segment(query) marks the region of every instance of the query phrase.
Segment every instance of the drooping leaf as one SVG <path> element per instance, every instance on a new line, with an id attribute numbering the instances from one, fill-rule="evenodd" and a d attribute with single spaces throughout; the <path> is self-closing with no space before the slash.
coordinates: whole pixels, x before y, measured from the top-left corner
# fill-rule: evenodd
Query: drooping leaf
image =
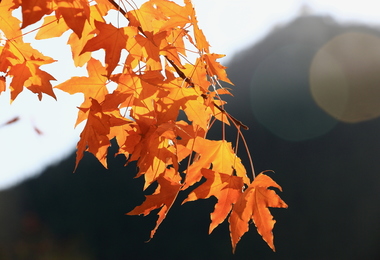
<path id="1" fill-rule="evenodd" d="M 226 219 L 232 208 L 232 205 L 236 203 L 242 192 L 244 185 L 242 177 L 235 176 L 216 172 L 212 170 L 202 168 L 201 173 L 206 178 L 206 182 L 203 183 L 191 192 L 183 203 L 200 199 L 205 199 L 213 196 L 217 198 L 217 202 L 214 210 L 211 214 L 211 222 L 209 232 L 210 233 L 220 224 Z"/>
<path id="2" fill-rule="evenodd" d="M 180 190 L 181 184 L 179 183 L 180 177 L 172 167 L 166 170 L 165 177 L 161 177 L 157 179 L 159 185 L 155 191 L 152 195 L 147 195 L 145 201 L 141 205 L 136 207 L 131 211 L 126 214 L 129 215 L 138 215 L 142 214 L 145 216 L 149 214 L 152 210 L 156 209 L 161 208 L 158 213 L 158 219 L 155 227 L 151 232 L 150 238 L 153 238 L 154 235 L 159 226 L 163 221 L 174 202 Z"/>
<path id="3" fill-rule="evenodd" d="M 120 117 L 116 118 L 112 115 L 108 114 L 104 112 L 101 106 L 96 99 L 91 99 L 91 105 L 88 112 L 88 118 L 85 127 L 80 135 L 80 139 L 77 145 L 77 152 L 76 165 L 75 170 L 77 167 L 79 162 L 83 156 L 83 152 L 87 151 L 95 155 L 102 164 L 107 168 L 107 164 L 106 160 L 107 150 L 110 145 L 110 140 L 109 136 L 110 130 L 112 126 L 118 126 L 129 123 L 128 120 L 124 120 Z"/>
<path id="4" fill-rule="evenodd" d="M 249 230 L 249 221 L 252 220 L 257 228 L 258 232 L 271 249 L 275 251 L 273 240 L 273 235 L 272 231 L 275 223 L 276 222 L 267 207 L 287 208 L 287 204 L 278 196 L 274 190 L 268 189 L 270 187 L 276 188 L 282 191 L 281 187 L 268 176 L 262 173 L 260 173 L 239 198 L 233 208 L 229 219 L 230 225 L 231 243 L 232 241 L 233 252 L 236 248 L 236 245 L 244 234 Z"/>

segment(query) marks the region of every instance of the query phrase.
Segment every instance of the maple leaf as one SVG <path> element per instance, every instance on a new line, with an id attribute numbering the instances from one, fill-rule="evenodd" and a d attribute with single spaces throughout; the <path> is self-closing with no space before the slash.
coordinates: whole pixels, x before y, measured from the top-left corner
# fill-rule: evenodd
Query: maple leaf
<path id="1" fill-rule="evenodd" d="M 59 37 L 65 32 L 69 29 L 69 28 L 63 19 L 57 19 L 56 16 L 52 15 L 50 16 L 46 16 L 43 23 L 41 27 L 38 31 L 35 37 L 35 39 L 39 40 L 52 38 L 55 37 Z"/>
<path id="2" fill-rule="evenodd" d="M 20 25 L 21 21 L 12 15 L 12 11 L 11 9 L 13 5 L 13 4 L 12 0 L 3 0 L 0 4 L 0 19 L 1 31 L 3 32 L 7 39 L 13 39 L 21 36 L 21 34 Z"/>
<path id="3" fill-rule="evenodd" d="M 165 31 L 169 29 L 177 27 L 182 28 L 186 26 L 186 24 L 190 23 L 191 21 L 190 17 L 191 15 L 192 10 L 190 10 L 185 6 L 181 6 L 176 3 L 172 1 L 152 0 L 148 1 L 155 6 L 159 12 L 161 12 L 165 17 L 165 21 L 161 26 L 159 29 L 161 31 Z"/>
<path id="4" fill-rule="evenodd" d="M 225 220 L 232 208 L 232 205 L 236 203 L 242 192 L 244 185 L 242 177 L 227 175 L 229 174 L 220 173 L 207 169 L 202 169 L 201 171 L 202 175 L 206 178 L 206 182 L 203 183 L 191 192 L 188 196 L 183 202 L 192 201 L 199 199 L 205 199 L 213 196 L 217 198 L 217 202 L 215 205 L 215 210 L 211 214 L 211 222 L 209 232 L 210 233 L 221 223 Z"/>
<path id="5" fill-rule="evenodd" d="M 173 165 L 174 169 L 178 171 L 178 165 L 175 147 L 171 144 L 176 137 L 174 130 L 174 124 L 168 123 L 158 126 L 160 127 L 151 126 L 148 132 L 144 134 L 144 138 L 136 145 L 135 150 L 130 160 L 133 161 L 138 159 L 137 165 L 139 169 L 138 177 L 144 174 L 145 180 L 144 190 L 145 189 L 166 172 L 167 168 L 171 165 Z"/>
<path id="6" fill-rule="evenodd" d="M 84 47 L 90 39 L 92 39 L 95 32 L 95 28 L 93 24 L 86 21 L 82 32 L 82 36 L 80 39 L 76 33 L 72 33 L 69 38 L 68 43 L 71 47 L 72 55 L 74 63 L 75 66 L 80 67 L 81 67 L 88 62 L 91 58 L 91 52 L 88 52 L 82 53 L 82 51 Z M 91 8 L 96 8 L 92 6 L 91 6 Z"/>
<path id="7" fill-rule="evenodd" d="M 267 189 L 270 187 L 278 188 L 282 192 L 281 186 L 280 186 L 268 176 L 262 173 L 259 174 L 239 198 L 233 208 L 229 218 L 231 240 L 234 253 L 236 245 L 240 239 L 249 229 L 248 224 L 251 219 L 257 228 L 258 232 L 271 249 L 275 251 L 273 240 L 273 234 L 272 232 L 275 222 L 268 208 L 268 207 L 287 208 L 287 204 L 278 196 L 274 190 Z"/>
<path id="8" fill-rule="evenodd" d="M 176 119 L 178 115 L 179 110 L 182 109 L 186 114 L 189 120 L 195 124 L 206 130 L 212 113 L 204 104 L 204 99 L 200 95 L 201 91 L 198 86 L 191 88 L 187 88 L 180 86 L 183 84 L 183 80 L 174 76 L 171 72 L 166 72 L 167 80 L 161 87 L 169 92 L 166 96 L 159 100 L 158 103 L 162 105 L 163 110 L 161 111 L 166 118 Z"/>
<path id="9" fill-rule="evenodd" d="M 121 51 L 126 47 L 126 43 L 128 39 L 127 31 L 123 28 L 117 28 L 111 24 L 108 24 L 95 20 L 95 26 L 99 33 L 93 38 L 88 41 L 81 52 L 82 53 L 95 51 L 101 49 L 105 49 L 105 61 L 107 65 L 106 69 L 107 71 L 107 77 L 109 77 L 114 69 L 115 69 L 120 59 Z"/>
<path id="10" fill-rule="evenodd" d="M 75 170 L 77 167 L 79 162 L 83 156 L 84 151 L 88 151 L 96 156 L 97 159 L 102 163 L 105 168 L 107 168 L 107 164 L 106 160 L 107 150 L 110 144 L 109 138 L 110 128 L 113 126 L 119 126 L 130 122 L 120 117 L 115 118 L 115 116 L 103 112 L 102 106 L 95 99 L 91 99 L 91 105 L 88 112 L 88 118 L 85 127 L 80 135 L 80 139 L 77 145 L 77 154 Z"/>
<path id="11" fill-rule="evenodd" d="M 267 207 L 284 207 L 288 206 L 268 187 L 282 188 L 266 175 L 260 174 L 251 182 L 240 159 L 235 153 L 231 143 L 224 140 L 207 140 L 206 135 L 215 118 L 226 124 L 234 123 L 240 136 L 240 127 L 246 127 L 225 110 L 220 95 L 231 94 L 226 88 L 216 89 L 219 79 L 232 84 L 228 78 L 224 67 L 216 60 L 224 56 L 209 53 L 209 44 L 199 26 L 191 0 L 184 0 L 183 6 L 169 0 L 148 0 L 138 9 L 127 12 L 120 2 L 112 0 L 0 0 L 0 94 L 9 85 L 12 101 L 26 88 L 37 94 L 41 100 L 43 92 L 55 98 L 51 83 L 55 77 L 39 68 L 54 61 L 23 41 L 23 35 L 28 33 L 21 30 L 43 19 L 42 25 L 37 30 L 36 39 L 42 40 L 62 36 L 67 30 L 72 29 L 68 42 L 71 47 L 72 57 L 75 66 L 86 66 L 88 77 L 73 77 L 55 87 L 71 94 L 83 93 L 85 99 L 79 108 L 77 124 L 87 119 L 78 143 L 75 170 L 85 151 L 90 152 L 107 168 L 106 158 L 111 139 L 115 140 L 119 146 L 118 154 L 124 154 L 129 162 L 136 161 L 139 169 L 137 175 L 145 178 L 144 190 L 157 183 L 157 189 L 139 206 L 135 207 L 128 215 L 148 214 L 155 209 L 159 209 L 157 223 L 149 236 L 152 238 L 175 201 L 179 192 L 187 189 L 201 180 L 206 180 L 192 191 L 184 202 L 213 197 L 217 199 L 214 210 L 211 214 L 210 233 L 230 215 L 229 220 L 233 252 L 241 237 L 248 229 L 251 220 L 255 223 L 257 231 L 274 251 L 272 228 L 275 223 Z M 119 28 L 108 22 L 110 9 L 116 10 L 129 21 L 128 26 Z M 195 47 L 199 56 L 194 62 L 185 63 L 189 43 Z M 91 53 L 101 49 L 105 52 L 105 66 L 99 61 L 91 57 Z M 21 8 L 22 20 L 13 17 L 12 11 Z M 117 84 L 116 89 L 110 94 L 106 86 L 111 82 Z M 178 164 L 185 160 L 186 170 L 180 174 Z M 121 109 L 127 109 L 128 114 L 121 115 Z M 181 121 L 181 110 L 187 118 Z M 114 72 L 120 63 L 118 74 Z M 37 134 L 43 134 L 36 127 Z M 11 83 L 5 84 L 9 77 Z"/>
<path id="12" fill-rule="evenodd" d="M 145 201 L 141 205 L 136 207 L 131 211 L 126 214 L 129 215 L 138 215 L 142 214 L 145 216 L 149 214 L 152 210 L 156 209 L 161 208 L 158 213 L 158 219 L 154 228 L 151 232 L 150 238 L 153 238 L 154 235 L 159 226 L 163 221 L 174 202 L 180 190 L 181 184 L 179 183 L 180 177 L 173 168 L 168 168 L 165 175 L 157 179 L 159 185 L 155 191 L 152 195 L 147 195 Z"/>
<path id="13" fill-rule="evenodd" d="M 22 15 L 22 27 L 20 28 L 24 28 L 39 21 L 44 15 L 48 15 L 53 11 L 52 7 L 53 5 L 52 0 L 33 0 L 27 1 L 13 0 L 14 4 L 15 5 L 11 8 L 17 8 L 21 5 Z"/>
<path id="14" fill-rule="evenodd" d="M 0 93 L 5 91 L 6 90 L 5 77 L 4 76 L 0 76 Z"/>
<path id="15" fill-rule="evenodd" d="M 99 102 L 102 102 L 108 92 L 106 85 L 107 79 L 105 75 L 106 74 L 106 70 L 98 60 L 91 58 L 87 65 L 88 77 L 74 77 L 54 87 L 60 89 L 70 94 L 80 93 L 84 93 L 84 101 L 81 106 L 83 108 L 89 108 L 91 105 L 91 99 L 95 99 Z M 85 114 L 84 110 L 80 110 L 76 124 L 77 125 L 85 119 Z"/>
<path id="16" fill-rule="evenodd" d="M 24 43 L 18 39 L 13 41 L 7 41 L 0 55 L 1 62 L 0 65 L 0 70 L 7 73 L 7 75 L 13 77 L 10 83 L 11 95 L 11 101 L 13 101 L 22 91 L 24 87 L 25 87 L 37 94 L 39 99 L 42 100 L 42 92 L 56 98 L 51 85 L 50 81 L 56 79 L 48 73 L 40 69 L 40 66 L 54 62 L 54 60 L 49 57 L 43 55 L 37 50 L 32 48 L 29 43 Z"/>
<path id="17" fill-rule="evenodd" d="M 215 53 L 211 54 L 206 54 L 202 55 L 202 60 L 203 58 L 206 64 L 208 74 L 212 77 L 216 76 L 219 79 L 232 85 L 234 84 L 228 79 L 225 69 L 227 68 L 224 66 L 223 66 L 218 62 L 215 60 L 223 57 L 226 55 L 213 54 Z"/>
<path id="18" fill-rule="evenodd" d="M 184 187 L 185 188 L 192 185 L 200 180 L 202 176 L 201 173 L 202 168 L 209 168 L 212 164 L 212 169 L 216 172 L 222 173 L 230 175 L 235 171 L 236 175 L 242 178 L 244 183 L 250 183 L 250 181 L 246 174 L 246 170 L 241 161 L 236 155 L 232 149 L 231 143 L 224 141 L 226 140 L 214 141 L 205 139 L 200 137 L 196 137 L 193 143 L 189 142 L 187 145 L 193 149 L 198 155 L 198 159 L 193 162 L 188 168 L 186 172 L 186 181 Z"/>
<path id="19" fill-rule="evenodd" d="M 25 87 L 26 87 L 34 93 L 38 95 L 39 100 L 43 99 L 42 98 L 42 93 L 43 93 L 47 94 L 56 99 L 56 97 L 53 91 L 51 82 L 49 81 L 56 80 L 53 76 L 46 72 L 39 69 L 40 64 L 38 62 L 34 62 L 28 66 L 32 72 L 33 72 L 31 77 L 29 77 L 25 83 Z M 30 67 L 34 66 L 34 68 Z"/>
<path id="20" fill-rule="evenodd" d="M 202 30 L 199 28 L 197 19 L 196 18 L 195 11 L 192 4 L 191 0 L 185 0 L 185 2 L 187 9 L 191 10 L 191 24 L 193 25 L 195 41 L 195 44 L 191 38 L 190 37 L 190 41 L 201 51 L 201 53 L 207 52 L 208 54 L 210 45 L 207 41 L 205 36 Z"/>
<path id="21" fill-rule="evenodd" d="M 57 18 L 62 16 L 68 27 L 74 31 L 80 39 L 82 37 L 82 33 L 84 25 L 90 14 L 90 10 L 88 1 L 84 0 L 55 0 L 57 5 L 56 14 Z"/>
<path id="22" fill-rule="evenodd" d="M 162 24 L 165 23 L 166 17 L 163 13 L 158 11 L 152 3 L 151 1 L 146 1 L 146 2 L 142 4 L 140 8 L 138 10 L 134 10 L 127 12 L 127 16 L 131 26 L 140 28 L 145 32 L 158 32 L 161 27 Z"/>

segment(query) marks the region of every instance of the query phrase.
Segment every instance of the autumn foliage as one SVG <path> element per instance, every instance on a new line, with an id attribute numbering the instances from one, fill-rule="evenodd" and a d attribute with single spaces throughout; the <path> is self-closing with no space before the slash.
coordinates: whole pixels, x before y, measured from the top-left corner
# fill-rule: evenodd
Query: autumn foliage
<path id="1" fill-rule="evenodd" d="M 213 196 L 218 200 L 211 215 L 210 233 L 228 218 L 233 251 L 252 221 L 268 245 L 274 250 L 272 231 L 275 221 L 267 207 L 288 207 L 271 188 L 282 188 L 267 175 L 262 173 L 256 176 L 250 166 L 251 180 L 237 153 L 239 139 L 246 145 L 240 129 L 246 126 L 226 112 L 221 95 L 230 95 L 229 89 L 222 87 L 219 81 L 230 83 L 224 68 L 218 61 L 223 55 L 210 53 L 210 46 L 198 24 L 191 1 L 185 0 L 182 5 L 166 0 L 149 0 L 138 9 L 132 1 L 90 0 L 1 0 L 0 5 L 0 92 L 10 89 L 10 100 L 14 101 L 22 91 L 27 89 L 37 94 L 40 101 L 44 94 L 56 98 L 54 92 L 58 89 L 71 94 L 82 93 L 85 98 L 78 111 L 77 123 L 86 122 L 77 147 L 76 167 L 86 151 L 92 153 L 105 167 L 110 140 L 114 139 L 118 146 L 118 153 L 126 156 L 128 162 L 136 161 L 138 168 L 137 176 L 145 179 L 144 191 L 149 187 L 155 188 L 154 192 L 146 196 L 146 200 L 127 214 L 132 215 L 146 215 L 158 208 L 158 220 L 150 235 L 151 239 L 181 192 L 188 194 L 183 203 Z M 58 62 L 46 56 L 23 40 L 30 26 L 42 21 L 37 29 L 36 40 L 60 37 L 67 31 L 71 32 L 67 43 L 71 46 L 73 63 L 77 66 L 87 66 L 88 77 L 74 77 L 53 87 L 54 76 L 41 69 L 42 65 Z M 238 138 L 234 145 L 226 140 L 211 140 L 207 138 L 207 132 L 217 119 L 224 126 L 236 127 Z M 15 9 L 21 9 L 21 21 L 12 14 Z M 104 57 L 96 59 L 95 51 L 104 50 Z M 121 18 L 126 22 L 126 26 L 118 25 Z M 106 22 L 110 15 L 115 19 L 111 22 Z"/>

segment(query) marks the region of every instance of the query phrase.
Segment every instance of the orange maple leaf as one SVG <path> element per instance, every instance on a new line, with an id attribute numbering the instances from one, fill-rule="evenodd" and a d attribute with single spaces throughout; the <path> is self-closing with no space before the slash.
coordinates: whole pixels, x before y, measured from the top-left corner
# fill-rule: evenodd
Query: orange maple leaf
<path id="1" fill-rule="evenodd" d="M 138 159 L 137 166 L 140 168 L 137 177 L 144 174 L 145 180 L 144 190 L 145 189 L 158 178 L 164 174 L 169 166 L 172 165 L 178 171 L 178 164 L 176 154 L 176 150 L 172 143 L 176 136 L 174 129 L 175 125 L 172 123 L 166 123 L 168 124 L 163 124 L 158 127 L 154 126 L 151 126 L 148 132 L 144 134 L 144 138 L 136 145 L 135 150 L 130 160 L 133 161 Z"/>
<path id="2" fill-rule="evenodd" d="M 49 57 L 43 55 L 37 50 L 32 48 L 29 43 L 24 43 L 19 40 L 12 41 L 7 41 L 0 55 L 1 60 L 0 65 L 0 70 L 4 72 L 8 69 L 7 75 L 14 77 L 10 83 L 11 95 L 11 101 L 13 101 L 22 91 L 24 87 L 25 87 L 37 94 L 39 99 L 42 100 L 42 92 L 56 98 L 51 85 L 50 81 L 56 79 L 48 73 L 40 69 L 40 66 L 54 62 L 54 60 Z"/>
<path id="3" fill-rule="evenodd" d="M 198 86 L 188 88 L 182 86 L 183 82 L 182 78 L 176 78 L 171 72 L 167 71 L 166 73 L 167 79 L 165 83 L 161 86 L 169 93 L 157 102 L 162 104 L 162 110 L 160 111 L 166 118 L 170 117 L 176 119 L 177 116 L 180 109 L 183 110 L 190 121 L 204 129 L 208 129 L 208 125 L 212 112 L 208 109 L 204 102 L 204 99 L 200 95 L 202 92 Z"/>
<path id="4" fill-rule="evenodd" d="M 210 233 L 229 216 L 230 230 L 233 252 L 241 236 L 248 231 L 250 220 L 254 222 L 260 235 L 274 251 L 272 230 L 274 226 L 274 221 L 267 207 L 288 207 L 270 187 L 282 188 L 266 175 L 260 174 L 251 182 L 241 161 L 231 143 L 224 140 L 215 141 L 206 139 L 206 134 L 216 118 L 224 124 L 234 123 L 240 136 L 244 125 L 225 111 L 220 95 L 231 94 L 226 88 L 218 88 L 220 80 L 232 84 L 228 78 L 224 67 L 217 61 L 222 55 L 209 53 L 209 44 L 199 26 L 191 0 L 184 0 L 183 6 L 168 0 L 148 0 L 139 8 L 128 12 L 122 1 L 106 0 L 0 0 L 0 93 L 9 85 L 12 102 L 25 87 L 37 94 L 40 99 L 43 93 L 55 97 L 51 83 L 54 77 L 39 68 L 55 61 L 23 42 L 23 35 L 30 33 L 23 29 L 45 18 L 42 25 L 37 30 L 36 40 L 62 36 L 70 28 L 72 32 L 67 43 L 71 46 L 72 57 L 75 66 L 87 65 L 88 77 L 74 77 L 55 87 L 71 94 L 83 92 L 84 100 L 79 109 L 77 123 L 87 120 L 77 145 L 76 169 L 85 151 L 90 152 L 107 168 L 106 158 L 111 139 L 115 139 L 120 150 L 116 153 L 125 155 L 129 162 L 136 161 L 139 169 L 137 177 L 144 175 L 145 181 L 144 190 L 157 183 L 157 188 L 141 205 L 134 208 L 128 215 L 142 214 L 146 215 L 155 209 L 159 209 L 157 222 L 150 235 L 151 239 L 175 201 L 179 192 L 199 183 L 184 202 L 213 197 L 217 199 L 214 210 L 211 214 Z M 110 9 L 116 10 L 130 22 L 126 27 L 120 27 L 108 22 Z M 105 66 L 99 61 L 91 57 L 91 53 L 101 49 L 105 52 Z M 199 56 L 196 60 L 186 63 L 189 43 Z M 117 88 L 110 94 L 106 85 L 111 82 L 117 84 Z M 22 20 L 13 17 L 12 12 L 21 8 Z M 179 163 L 183 161 L 185 171 L 179 174 Z M 121 109 L 127 109 L 128 117 L 121 115 Z M 9 84 L 5 84 L 8 78 L 12 79 Z M 37 134 L 43 133 L 35 127 Z M 178 121 L 182 116 L 184 121 Z"/>
<path id="5" fill-rule="evenodd" d="M 48 15 L 49 14 L 53 11 L 52 6 L 53 8 L 53 1 L 51 0 L 39 0 L 27 1 L 13 0 L 14 4 L 13 9 L 15 9 L 21 6 L 22 12 L 22 27 L 20 28 L 24 28 L 39 21 L 44 15 Z"/>
<path id="6" fill-rule="evenodd" d="M 87 0 L 55 0 L 57 5 L 57 9 L 55 10 L 57 18 L 62 16 L 68 27 L 74 31 L 80 39 L 82 36 L 82 32 L 86 21 L 90 15 L 90 11 L 89 4 Z"/>
<path id="7" fill-rule="evenodd" d="M 288 208 L 287 204 L 278 196 L 274 190 L 267 189 L 271 187 L 277 188 L 282 191 L 281 187 L 267 175 L 260 173 L 239 198 L 233 208 L 229 218 L 231 240 L 234 253 L 236 245 L 244 233 L 248 231 L 249 227 L 248 225 L 250 220 L 252 220 L 257 228 L 258 232 L 271 249 L 275 251 L 273 240 L 273 235 L 272 231 L 275 223 L 276 222 L 267 207 Z"/>
<path id="8" fill-rule="evenodd" d="M 192 37 L 189 38 L 190 42 L 199 49 L 201 53 L 205 53 L 204 52 L 208 53 L 210 45 L 207 41 L 205 36 L 202 30 L 199 28 L 197 19 L 196 17 L 194 8 L 192 4 L 191 0 L 185 0 L 185 2 L 187 9 L 191 10 L 191 23 L 193 26 L 195 40 L 195 44 L 191 38 Z"/>
<path id="9" fill-rule="evenodd" d="M 20 23 L 21 21 L 12 15 L 12 10 L 14 5 L 12 1 L 13 0 L 4 0 L 0 2 L 0 17 L 1 31 L 3 32 L 7 39 L 13 39 L 21 36 Z"/>
<path id="10" fill-rule="evenodd" d="M 91 99 L 95 99 L 99 102 L 102 102 L 108 92 L 106 85 L 107 79 L 105 75 L 106 74 L 106 70 L 98 60 L 91 58 L 87 65 L 88 77 L 73 77 L 66 81 L 54 87 L 64 91 L 70 94 L 80 93 L 84 93 L 84 101 L 81 106 L 83 108 L 89 108 L 91 105 Z M 80 110 L 76 124 L 76 125 L 86 119 L 84 110 Z"/>
<path id="11" fill-rule="evenodd" d="M 150 238 L 153 238 L 154 235 L 159 226 L 163 221 L 174 202 L 180 190 L 181 184 L 179 183 L 180 177 L 177 173 L 173 168 L 167 168 L 165 175 L 157 179 L 159 185 L 155 191 L 152 195 L 147 195 L 145 201 L 141 205 L 136 207 L 131 211 L 126 214 L 129 215 L 138 215 L 142 214 L 145 216 L 149 214 L 152 210 L 156 209 L 161 208 L 158 213 L 158 219 L 154 228 L 151 232 Z"/>
<path id="12" fill-rule="evenodd" d="M 95 51 L 101 49 L 105 49 L 105 61 L 107 65 L 106 69 L 107 71 L 107 76 L 108 78 L 116 67 L 120 59 L 121 54 L 121 50 L 126 49 L 126 43 L 128 39 L 127 31 L 123 28 L 117 28 L 111 24 L 108 24 L 95 20 L 95 26 L 98 31 L 97 35 L 93 38 L 88 41 L 81 52 L 82 53 Z"/>
<path id="13" fill-rule="evenodd" d="M 69 29 L 69 28 L 63 19 L 57 19 L 55 15 L 50 15 L 52 16 L 46 16 L 43 23 L 41 27 L 38 31 L 35 37 L 35 39 L 39 40 L 52 38 L 55 37 L 59 37 L 65 32 Z"/>
<path id="14" fill-rule="evenodd" d="M 184 189 L 192 185 L 200 180 L 202 176 L 201 171 L 203 167 L 207 169 L 212 166 L 212 170 L 216 172 L 222 173 L 230 175 L 235 171 L 236 175 L 242 178 L 244 183 L 248 184 L 250 181 L 246 174 L 245 168 L 241 161 L 236 155 L 232 148 L 231 143 L 224 140 L 216 141 L 209 140 L 199 137 L 195 137 L 194 143 L 190 142 L 188 143 L 188 147 L 193 149 L 198 155 L 198 159 L 191 164 L 186 171 L 186 181 L 184 187 Z"/>
<path id="15" fill-rule="evenodd" d="M 110 140 L 109 135 L 111 127 L 130 123 L 128 122 L 130 121 L 121 117 L 116 117 L 112 114 L 108 114 L 103 111 L 101 104 L 99 104 L 97 100 L 91 98 L 91 105 L 89 109 L 83 109 L 88 111 L 88 119 L 84 128 L 80 135 L 80 139 L 77 145 L 77 152 L 76 165 L 75 170 L 77 167 L 79 162 L 83 156 L 84 151 L 88 151 L 95 155 L 98 160 L 107 168 L 107 164 L 106 160 L 107 150 L 110 144 Z"/>
<path id="16" fill-rule="evenodd" d="M 201 57 L 203 58 L 205 62 L 207 67 L 206 67 L 208 75 L 212 77 L 216 77 L 221 80 L 230 84 L 233 85 L 233 83 L 229 80 L 225 71 L 226 67 L 222 65 L 218 62 L 216 60 L 225 56 L 225 55 L 216 54 L 212 53 L 214 54 L 205 54 Z"/>
<path id="17" fill-rule="evenodd" d="M 211 214 L 211 222 L 209 230 L 210 234 L 218 225 L 224 221 L 230 212 L 233 204 L 235 204 L 238 199 L 242 193 L 242 190 L 244 186 L 243 180 L 241 177 L 228 175 L 229 174 L 220 173 L 207 169 L 202 169 L 201 171 L 203 176 L 206 178 L 206 182 L 203 183 L 191 192 L 183 203 L 189 201 L 193 201 L 199 199 L 205 199 L 213 196 L 217 198 L 217 202 L 214 210 Z"/>
<path id="18" fill-rule="evenodd" d="M 69 38 L 68 43 L 71 47 L 72 55 L 74 63 L 75 66 L 80 67 L 81 67 L 88 62 L 91 58 L 91 52 L 88 52 L 82 53 L 82 51 L 87 42 L 94 37 L 95 29 L 93 22 L 89 23 L 91 22 L 86 21 L 82 32 L 82 36 L 80 39 L 76 33 L 72 33 Z M 96 8 L 93 6 L 91 6 L 91 9 Z"/>

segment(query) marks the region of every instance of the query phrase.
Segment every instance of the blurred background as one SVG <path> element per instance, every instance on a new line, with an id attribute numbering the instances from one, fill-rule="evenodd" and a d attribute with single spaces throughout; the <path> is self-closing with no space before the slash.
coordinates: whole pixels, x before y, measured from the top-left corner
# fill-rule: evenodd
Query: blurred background
<path id="1" fill-rule="evenodd" d="M 74 147 L 79 130 L 71 132 L 72 136 L 64 138 L 67 146 L 45 165 L 51 165 L 44 170 L 24 171 L 26 176 L 7 181 L 0 193 L 0 259 L 252 259 L 380 259 L 380 163 L 378 157 L 380 153 L 380 101 L 380 30 L 377 24 L 367 20 L 375 6 L 366 6 L 367 14 L 363 20 L 342 16 L 338 7 L 331 12 L 326 12 L 322 6 L 315 6 L 312 1 L 296 1 L 283 8 L 284 15 L 256 4 L 250 5 L 252 16 L 267 12 L 270 18 L 263 18 L 261 27 L 247 21 L 239 21 L 237 15 L 223 19 L 247 33 L 231 42 L 209 39 L 212 45 L 217 41 L 214 52 L 231 54 L 224 64 L 229 67 L 228 76 L 235 85 L 233 89 L 234 98 L 227 98 L 227 111 L 250 127 L 245 134 L 257 172 L 270 169 L 276 172 L 270 176 L 284 188 L 280 195 L 288 205 L 288 209 L 270 209 L 277 222 L 274 229 L 276 253 L 272 252 L 253 227 L 239 242 L 235 255 L 232 255 L 227 223 L 222 224 L 211 235 L 207 234 L 214 203 L 213 199 L 174 205 L 153 239 L 148 244 L 149 233 L 155 223 L 155 216 L 140 217 L 123 215 L 143 201 L 142 180 L 134 178 L 137 169 L 134 164 L 124 167 L 124 157 L 108 158 L 109 170 L 104 169 L 91 154 L 86 154 L 76 173 L 72 173 L 75 162 Z M 38 145 L 26 153 L 26 146 L 2 132 L 2 165 L 8 155 L 18 159 L 13 162 L 14 167 L 28 168 L 24 162 L 30 154 L 46 148 Z M 201 27 L 208 22 L 220 31 L 225 28 L 218 15 L 225 9 L 216 4 L 207 8 L 198 7 Z M 25 143 L 36 141 L 42 143 L 48 132 L 41 123 L 33 121 L 33 116 L 26 116 L 25 122 L 31 130 Z M 20 130 L 20 122 L 0 128 L 22 135 L 26 132 L 25 127 Z M 249 7 L 236 3 L 237 13 Z M 232 129 L 226 139 L 235 140 L 236 134 Z M 249 160 L 242 148 L 240 155 L 245 163 Z M 221 136 L 215 128 L 210 134 L 216 138 Z M 251 33 L 247 28 L 251 26 L 262 29 Z M 20 109 L 19 114 L 5 113 L 10 119 L 15 115 L 23 115 Z M 8 169 L 2 166 L 1 174 L 8 174 Z M 76 120 L 74 111 L 70 120 Z M 42 135 L 32 128 L 40 129 Z M 35 158 L 34 164 L 41 165 Z"/>

